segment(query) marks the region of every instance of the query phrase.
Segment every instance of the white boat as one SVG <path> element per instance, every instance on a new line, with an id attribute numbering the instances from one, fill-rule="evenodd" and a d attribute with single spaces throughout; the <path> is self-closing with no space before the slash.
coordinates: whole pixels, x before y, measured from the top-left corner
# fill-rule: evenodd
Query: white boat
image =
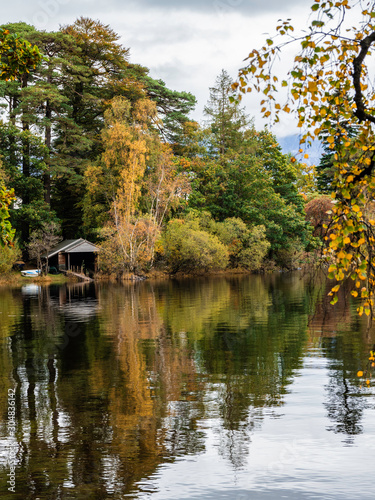
<path id="1" fill-rule="evenodd" d="M 21 271 L 21 275 L 25 277 L 34 277 L 39 276 L 41 275 L 41 271 L 38 269 L 35 269 L 31 270 L 23 270 Z"/>

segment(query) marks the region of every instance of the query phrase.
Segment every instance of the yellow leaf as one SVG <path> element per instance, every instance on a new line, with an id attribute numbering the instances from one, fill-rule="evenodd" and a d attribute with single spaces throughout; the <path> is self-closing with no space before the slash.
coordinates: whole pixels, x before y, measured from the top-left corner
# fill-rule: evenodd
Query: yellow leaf
<path id="1" fill-rule="evenodd" d="M 317 83 L 312 81 L 308 83 L 308 91 L 311 93 L 317 92 L 318 90 Z"/>
<path id="2" fill-rule="evenodd" d="M 362 372 L 364 371 L 358 371 L 357 374 L 358 377 L 362 377 L 364 373 Z"/>

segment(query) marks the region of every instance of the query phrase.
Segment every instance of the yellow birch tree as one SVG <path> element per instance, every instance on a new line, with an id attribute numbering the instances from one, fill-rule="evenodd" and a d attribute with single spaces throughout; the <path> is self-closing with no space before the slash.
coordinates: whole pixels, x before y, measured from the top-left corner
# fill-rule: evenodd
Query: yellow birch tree
<path id="1" fill-rule="evenodd" d="M 267 38 L 263 46 L 250 52 L 246 60 L 246 66 L 239 71 L 238 80 L 234 85 L 240 99 L 246 93 L 254 90 L 262 95 L 261 112 L 263 116 L 278 122 L 282 112 L 295 115 L 298 126 L 301 130 L 301 143 L 308 143 L 315 139 L 325 139 L 333 153 L 334 187 L 332 217 L 325 255 L 330 264 L 328 277 L 337 280 L 331 291 L 333 304 L 338 301 L 337 294 L 344 280 L 351 279 L 355 283 L 352 295 L 361 299 L 358 309 L 359 314 L 370 315 L 374 305 L 375 279 L 375 220 L 367 216 L 367 206 L 374 199 L 375 191 L 374 167 L 375 163 L 375 92 L 372 80 L 373 48 L 375 41 L 375 5 L 374 1 L 337 0 L 314 0 L 306 30 L 297 33 L 290 19 L 278 22 L 274 35 Z M 280 68 L 277 61 L 292 43 L 296 46 L 294 59 L 284 77 L 280 79 Z M 280 90 L 287 90 L 286 100 L 280 97 L 286 94 Z M 348 130 L 356 132 L 351 135 Z"/>

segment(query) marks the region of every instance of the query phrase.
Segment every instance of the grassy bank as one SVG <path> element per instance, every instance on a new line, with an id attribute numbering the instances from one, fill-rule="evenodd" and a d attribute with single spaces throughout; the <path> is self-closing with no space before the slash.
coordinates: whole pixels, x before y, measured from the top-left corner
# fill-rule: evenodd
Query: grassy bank
<path id="1" fill-rule="evenodd" d="M 32 283 L 45 284 L 62 284 L 73 280 L 68 278 L 63 274 L 54 275 L 48 274 L 47 276 L 29 277 L 25 277 L 21 275 L 19 271 L 13 271 L 10 273 L 0 275 L 0 285 L 20 285 Z"/>

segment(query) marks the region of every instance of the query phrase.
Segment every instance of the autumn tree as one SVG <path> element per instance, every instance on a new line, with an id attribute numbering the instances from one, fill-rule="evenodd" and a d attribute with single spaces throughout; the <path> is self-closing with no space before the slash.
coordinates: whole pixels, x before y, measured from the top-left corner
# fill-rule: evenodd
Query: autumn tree
<path id="1" fill-rule="evenodd" d="M 45 273 L 48 274 L 49 268 L 49 261 L 48 254 L 54 246 L 58 244 L 61 239 L 60 235 L 61 231 L 60 226 L 54 222 L 52 222 L 43 224 L 41 228 L 32 232 L 29 245 L 28 246 L 30 257 L 37 260 L 37 266 L 39 270 L 43 270 L 42 261 L 43 256 L 46 260 Z"/>
<path id="2" fill-rule="evenodd" d="M 174 156 L 171 148 L 168 144 L 162 143 L 156 136 L 150 146 L 149 157 L 143 183 L 142 205 L 145 212 L 149 213 L 159 228 L 162 228 L 164 221 L 170 217 L 172 213 L 187 206 L 191 188 L 189 176 L 189 172 L 191 168 L 191 162 L 186 158 Z"/>
<path id="3" fill-rule="evenodd" d="M 116 97 L 111 101 L 111 107 L 105 112 L 105 126 L 102 132 L 102 139 L 105 148 L 99 160 L 88 167 L 86 173 L 87 192 L 84 205 L 86 228 L 100 228 L 116 214 L 122 214 L 128 221 L 136 216 L 147 215 L 159 229 L 170 211 L 186 200 L 191 185 L 185 171 L 190 168 L 189 161 L 173 155 L 171 147 L 161 141 L 154 124 L 159 120 L 156 104 L 148 99 L 140 99 L 132 105 L 126 98 Z"/>
<path id="4" fill-rule="evenodd" d="M 14 191 L 7 188 L 5 180 L 5 175 L 1 161 L 0 162 L 0 246 L 2 247 L 7 246 L 13 242 L 14 234 L 15 231 L 12 227 L 9 220 L 10 216 L 9 211 L 10 206 L 14 200 Z"/>
<path id="5" fill-rule="evenodd" d="M 156 239 L 160 233 L 164 219 L 169 212 L 180 200 L 184 200 L 189 190 L 189 182 L 181 167 L 182 159 L 174 160 L 170 147 L 162 143 L 154 127 L 158 117 L 155 103 L 148 99 L 138 100 L 133 105 L 126 99 L 118 97 L 112 101 L 111 106 L 105 113 L 105 126 L 102 132 L 102 137 L 105 148 L 99 161 L 89 167 L 86 172 L 87 194 L 85 200 L 85 221 L 88 226 L 99 228 L 107 224 L 105 248 L 109 247 L 108 240 L 112 241 L 114 254 L 119 252 L 122 256 L 122 267 L 133 272 L 152 264 Z M 102 265 L 108 267 L 109 250 L 101 256 Z M 118 269 L 116 262 L 114 267 Z"/>
<path id="6" fill-rule="evenodd" d="M 337 293 L 343 281 L 350 277 L 356 284 L 352 294 L 361 298 L 363 303 L 358 307 L 359 314 L 370 314 L 374 304 L 373 299 L 375 288 L 375 256 L 373 251 L 375 239 L 375 220 L 366 218 L 366 207 L 374 196 L 375 180 L 373 173 L 375 162 L 374 112 L 375 98 L 369 66 L 375 41 L 375 14 L 373 1 L 366 4 L 349 0 L 329 1 L 314 0 L 311 8 L 312 12 L 307 31 L 296 35 L 290 20 L 280 22 L 276 28 L 276 35 L 267 39 L 265 45 L 258 50 L 251 51 L 247 59 L 247 66 L 240 70 L 239 79 L 235 85 L 239 96 L 254 89 L 263 94 L 262 113 L 265 118 L 273 116 L 277 123 L 281 112 L 294 112 L 302 132 L 302 143 L 325 137 L 333 156 L 332 168 L 334 172 L 332 185 L 335 201 L 326 257 L 330 263 L 329 277 L 339 282 L 332 289 L 332 304 L 338 300 Z M 297 45 L 294 61 L 284 79 L 279 79 L 280 72 L 275 64 L 277 55 L 282 54 L 284 48 L 293 43 Z M 288 91 L 287 102 L 280 102 L 277 92 L 280 85 Z M 348 13 L 352 19 L 359 19 L 355 26 L 347 23 Z M 348 132 L 348 125 L 357 131 L 352 138 Z"/>
<path id="7" fill-rule="evenodd" d="M 11 33 L 9 30 L 1 28 L 0 31 L 0 79 L 8 81 L 11 80 L 21 79 L 23 75 L 27 74 L 39 64 L 42 56 L 37 46 L 33 45 L 16 33 Z"/>
<path id="8" fill-rule="evenodd" d="M 11 33 L 8 29 L 0 28 L 0 80 L 9 81 L 17 80 L 21 82 L 26 80 L 28 75 L 41 61 L 42 57 L 37 46 L 33 45 L 16 33 Z M 2 185 L 1 189 L 2 195 L 2 205 L 1 207 L 3 214 L 1 218 L 2 232 L 1 239 L 2 243 L 12 240 L 13 236 L 8 219 L 8 207 L 12 198 L 13 192 L 7 190 Z M 27 140 L 23 145 L 27 144 Z"/>
<path id="9" fill-rule="evenodd" d="M 149 143 L 153 138 L 153 134 L 150 130 L 150 122 L 156 115 L 156 108 L 154 103 L 146 99 L 139 101 L 132 107 L 130 102 L 124 98 L 118 97 L 112 100 L 111 107 L 105 112 L 105 125 L 101 135 L 105 148 L 99 160 L 88 167 L 86 171 L 86 181 L 87 191 L 85 203 L 85 222 L 88 226 L 97 227 L 108 221 L 109 213 L 112 207 L 122 211 L 128 218 L 133 215 L 138 206 L 139 197 L 141 193 L 141 184 L 146 168 L 146 154 L 148 150 Z"/>
<path id="10" fill-rule="evenodd" d="M 314 228 L 314 235 L 322 238 L 326 235 L 327 231 L 328 224 L 330 224 L 333 205 L 333 201 L 331 197 L 327 195 L 321 195 L 314 198 L 307 203 L 305 207 L 306 218 L 309 222 Z"/>

